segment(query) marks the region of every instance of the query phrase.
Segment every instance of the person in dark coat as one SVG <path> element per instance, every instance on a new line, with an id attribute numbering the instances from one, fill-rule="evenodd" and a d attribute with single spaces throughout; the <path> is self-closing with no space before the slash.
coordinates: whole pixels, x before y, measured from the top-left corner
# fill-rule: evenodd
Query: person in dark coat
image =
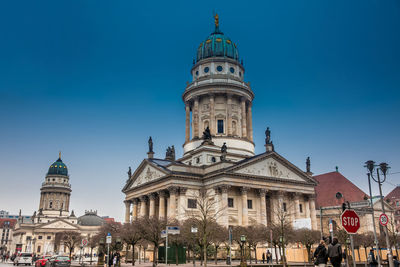
<path id="1" fill-rule="evenodd" d="M 328 247 L 328 256 L 333 266 L 334 267 L 340 267 L 341 265 L 342 260 L 343 256 L 341 245 L 339 243 L 337 238 L 333 238 L 332 242 Z"/>
<path id="2" fill-rule="evenodd" d="M 378 263 L 375 257 L 373 249 L 371 249 L 368 255 L 368 262 L 370 266 L 371 267 L 375 267 L 379 264 Z"/>
<path id="3" fill-rule="evenodd" d="M 314 254 L 315 262 L 315 266 L 324 267 L 326 266 L 328 258 L 327 255 L 328 255 L 327 252 L 326 246 L 324 240 L 321 240 L 319 245 L 315 251 Z"/>
<path id="4" fill-rule="evenodd" d="M 265 253 L 263 253 L 262 256 L 262 262 L 264 265 L 265 261 Z"/>

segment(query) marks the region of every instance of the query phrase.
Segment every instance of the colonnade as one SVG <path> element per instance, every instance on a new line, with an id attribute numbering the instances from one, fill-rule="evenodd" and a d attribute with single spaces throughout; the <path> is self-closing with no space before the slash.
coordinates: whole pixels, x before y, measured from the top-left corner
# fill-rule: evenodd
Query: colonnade
<path id="1" fill-rule="evenodd" d="M 268 225 L 283 219 L 290 221 L 303 218 L 310 218 L 312 230 L 317 228 L 315 201 L 315 196 L 312 194 L 306 194 L 295 192 L 270 190 L 257 188 L 243 187 L 235 187 L 228 185 L 220 185 L 214 187 L 215 211 L 217 215 L 217 221 L 222 225 L 227 226 L 231 224 L 229 216 L 237 216 L 236 220 L 239 225 L 246 226 L 252 223 L 251 219 L 256 220 L 258 224 Z M 160 219 L 165 218 L 174 218 L 178 220 L 185 220 L 188 206 L 187 188 L 181 187 L 169 187 L 169 188 L 128 200 L 124 201 L 126 206 L 125 219 L 125 223 L 143 216 L 158 216 Z M 253 207 L 251 207 L 252 213 L 251 217 L 249 214 L 248 199 L 250 190 L 252 192 L 251 199 L 254 199 L 254 192 L 259 200 L 252 203 Z M 236 201 L 235 207 L 228 206 L 229 197 Z M 233 212 L 229 209 L 233 207 Z"/>
<path id="2" fill-rule="evenodd" d="M 186 142 L 190 141 L 190 130 L 191 126 L 190 124 L 192 119 L 192 139 L 201 138 L 203 130 L 200 114 L 201 116 L 199 105 L 200 97 L 194 97 L 194 99 L 190 101 L 185 102 L 185 110 L 186 114 L 185 119 L 185 140 Z M 241 126 L 238 133 L 240 137 L 253 141 L 252 114 L 252 105 L 251 101 L 248 101 L 245 97 L 241 97 L 240 102 L 239 109 L 240 107 Z M 225 119 L 226 135 L 231 137 L 234 133 L 233 126 L 232 114 L 233 116 L 232 108 L 232 104 L 233 94 L 226 94 L 226 115 Z M 215 110 L 215 94 L 207 94 L 209 95 L 201 96 L 201 98 L 209 97 L 209 125 L 210 131 L 212 135 L 216 135 L 217 131 L 217 126 Z M 192 110 L 192 116 L 189 115 Z"/>

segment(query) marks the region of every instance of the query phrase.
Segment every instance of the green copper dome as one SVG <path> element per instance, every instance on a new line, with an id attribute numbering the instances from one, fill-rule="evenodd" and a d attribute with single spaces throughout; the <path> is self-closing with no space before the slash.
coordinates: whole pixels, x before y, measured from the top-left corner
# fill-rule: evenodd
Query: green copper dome
<path id="1" fill-rule="evenodd" d="M 199 46 L 197 50 L 197 61 L 207 58 L 212 57 L 225 57 L 233 59 L 239 61 L 239 56 L 236 44 L 232 41 L 219 30 L 219 26 L 218 15 L 215 15 L 215 29 L 213 33 L 203 42 Z"/>
<path id="2" fill-rule="evenodd" d="M 63 175 L 67 176 L 68 174 L 68 170 L 66 166 L 62 161 L 61 158 L 61 154 L 57 161 L 52 164 L 49 169 L 47 174 L 50 175 Z"/>

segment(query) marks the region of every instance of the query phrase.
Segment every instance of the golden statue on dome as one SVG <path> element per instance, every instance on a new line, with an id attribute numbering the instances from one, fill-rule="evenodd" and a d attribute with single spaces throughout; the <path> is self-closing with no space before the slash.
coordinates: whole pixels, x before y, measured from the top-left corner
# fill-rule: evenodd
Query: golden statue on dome
<path id="1" fill-rule="evenodd" d="M 214 17 L 215 21 L 215 26 L 218 27 L 219 27 L 219 17 L 217 13 Z"/>

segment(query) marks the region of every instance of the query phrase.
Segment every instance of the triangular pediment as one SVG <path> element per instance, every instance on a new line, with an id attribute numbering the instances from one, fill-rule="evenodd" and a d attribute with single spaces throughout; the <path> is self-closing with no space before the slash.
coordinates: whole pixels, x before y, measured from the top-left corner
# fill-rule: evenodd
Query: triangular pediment
<path id="1" fill-rule="evenodd" d="M 272 153 L 263 154 L 252 159 L 241 162 L 231 169 L 232 172 L 238 174 L 280 179 L 292 181 L 305 182 L 309 182 L 316 183 L 313 179 L 301 170 L 291 163 L 273 151 Z"/>
<path id="2" fill-rule="evenodd" d="M 130 184 L 128 187 L 129 189 L 137 187 L 150 182 L 154 180 L 158 179 L 166 175 L 167 173 L 156 165 L 155 167 L 154 164 L 150 164 L 148 161 L 144 161 L 138 168 L 134 173 L 132 176 Z"/>
<path id="3" fill-rule="evenodd" d="M 61 219 L 57 219 L 57 220 L 52 221 L 45 224 L 37 228 L 40 229 L 55 229 L 72 230 L 78 230 L 78 227 Z"/>

